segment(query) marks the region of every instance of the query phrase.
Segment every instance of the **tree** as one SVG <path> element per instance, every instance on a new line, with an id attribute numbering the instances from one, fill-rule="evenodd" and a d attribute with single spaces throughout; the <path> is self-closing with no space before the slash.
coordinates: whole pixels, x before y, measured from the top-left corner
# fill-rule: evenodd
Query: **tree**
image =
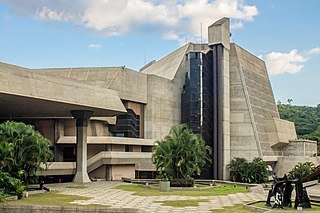
<path id="1" fill-rule="evenodd" d="M 186 125 L 182 124 L 172 126 L 169 134 L 162 140 L 158 140 L 154 146 L 152 156 L 152 160 L 156 167 L 157 171 L 161 174 L 166 173 L 170 178 L 177 179 L 185 179 L 194 175 L 201 175 L 201 169 L 205 166 L 207 162 L 211 164 L 211 160 L 210 156 L 212 151 L 210 146 L 207 146 L 204 141 L 199 134 L 195 134 L 190 131 Z"/>
<path id="2" fill-rule="evenodd" d="M 7 121 L 7 122 L 0 124 L 0 165 L 1 171 L 6 171 L 11 177 L 16 178 L 22 181 L 26 184 L 31 181 L 31 178 L 35 176 L 37 172 L 42 170 L 41 164 L 45 164 L 53 158 L 53 154 L 49 147 L 51 143 L 49 140 L 42 136 L 39 132 L 35 131 L 33 127 L 25 124 L 21 122 L 17 122 Z"/>

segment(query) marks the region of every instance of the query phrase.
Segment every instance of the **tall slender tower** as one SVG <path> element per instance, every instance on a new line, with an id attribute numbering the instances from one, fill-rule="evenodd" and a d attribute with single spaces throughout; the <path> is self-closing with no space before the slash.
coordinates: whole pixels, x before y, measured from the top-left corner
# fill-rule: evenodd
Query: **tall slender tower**
<path id="1" fill-rule="evenodd" d="M 209 47 L 212 51 L 213 77 L 213 154 L 214 152 L 213 165 L 214 170 L 213 173 L 214 179 L 225 179 L 229 176 L 226 170 L 225 171 L 226 166 L 230 161 L 230 83 L 229 62 L 230 40 L 230 23 L 229 18 L 223 18 L 212 24 L 208 29 L 208 43 Z"/>

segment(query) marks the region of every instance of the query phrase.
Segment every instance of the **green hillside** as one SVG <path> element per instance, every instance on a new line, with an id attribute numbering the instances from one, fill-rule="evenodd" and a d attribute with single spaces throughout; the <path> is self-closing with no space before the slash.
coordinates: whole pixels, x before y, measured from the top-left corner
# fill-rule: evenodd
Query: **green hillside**
<path id="1" fill-rule="evenodd" d="M 291 121 L 295 123 L 297 133 L 299 137 L 304 137 L 305 135 L 314 133 L 318 128 L 320 124 L 320 104 L 316 107 L 304 106 L 300 106 L 288 104 L 278 104 L 279 113 L 281 118 L 287 120 Z"/>
<path id="2" fill-rule="evenodd" d="M 320 139 L 320 105 L 319 103 L 316 107 L 306 106 L 300 106 L 288 104 L 278 104 L 278 108 L 280 116 L 282 119 L 294 122 L 295 124 L 296 130 L 298 137 L 298 138 L 302 138 L 307 139 L 318 141 L 318 154 L 320 150 L 319 151 L 320 145 L 319 147 Z"/>

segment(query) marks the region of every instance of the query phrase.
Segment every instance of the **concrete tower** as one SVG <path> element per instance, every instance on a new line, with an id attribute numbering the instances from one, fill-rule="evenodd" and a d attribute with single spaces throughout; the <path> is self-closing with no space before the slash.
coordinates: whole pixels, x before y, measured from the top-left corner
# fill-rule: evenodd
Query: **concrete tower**
<path id="1" fill-rule="evenodd" d="M 229 62 L 230 40 L 230 22 L 228 18 L 223 18 L 212 24 L 208 29 L 208 44 L 213 53 L 212 55 L 213 67 L 213 98 L 214 96 L 213 105 L 213 144 L 214 160 L 213 158 L 214 166 L 214 179 L 224 179 L 228 176 L 225 168 L 230 160 L 230 83 Z"/>

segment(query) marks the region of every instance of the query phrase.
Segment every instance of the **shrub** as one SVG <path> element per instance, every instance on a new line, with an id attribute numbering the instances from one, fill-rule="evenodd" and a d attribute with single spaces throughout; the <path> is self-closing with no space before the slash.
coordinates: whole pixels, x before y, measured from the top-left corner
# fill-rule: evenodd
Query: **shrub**
<path id="1" fill-rule="evenodd" d="M 268 168 L 266 164 L 264 164 L 261 158 L 254 158 L 252 162 L 250 164 L 249 162 L 248 168 L 251 173 L 251 179 L 247 182 L 250 183 L 263 183 L 267 182 L 268 178 Z"/>
<path id="2" fill-rule="evenodd" d="M 34 130 L 32 126 L 25 124 L 21 122 L 17 122 L 7 121 L 7 122 L 0 124 L 0 171 L 4 171 L 8 172 L 11 176 L 19 179 L 25 183 L 25 184 L 31 181 L 31 178 L 35 176 L 38 171 L 42 170 L 41 164 L 44 163 L 45 164 L 53 158 L 53 154 L 49 147 L 51 143 L 49 140 L 44 137 L 38 132 Z"/>
<path id="3" fill-rule="evenodd" d="M 248 165 L 247 165 L 248 163 L 246 159 L 244 158 L 242 158 L 236 157 L 232 159 L 230 163 L 227 167 L 230 171 L 230 176 L 232 181 L 237 182 L 243 182 L 242 177 L 243 179 L 244 174 L 247 169 Z"/>
<path id="4" fill-rule="evenodd" d="M 311 162 L 306 162 L 304 163 L 299 163 L 290 171 L 288 175 L 289 179 L 292 179 L 303 178 L 307 176 L 315 171 L 315 165 Z"/>
<path id="5" fill-rule="evenodd" d="M 248 162 L 245 158 L 237 158 L 237 157 L 232 159 L 230 163 L 227 167 L 230 171 L 230 176 L 232 180 L 233 181 L 237 182 L 252 183 L 263 183 L 267 182 L 268 176 L 268 174 L 267 165 L 263 163 L 262 159 L 260 158 L 254 158 L 252 162 Z"/>
<path id="6" fill-rule="evenodd" d="M 22 182 L 18 179 L 11 177 L 8 173 L 2 172 L 0 172 L 0 189 L 2 189 L 3 196 L 4 195 L 17 195 L 19 200 L 22 196 L 25 189 L 25 187 Z"/>
<path id="7" fill-rule="evenodd" d="M 7 195 L 2 191 L 0 191 L 0 203 L 5 203 L 6 201 Z"/>
<path id="8" fill-rule="evenodd" d="M 193 187 L 194 185 L 194 179 L 190 178 L 185 178 L 187 179 L 172 179 L 170 182 L 170 186 L 173 187 Z"/>

